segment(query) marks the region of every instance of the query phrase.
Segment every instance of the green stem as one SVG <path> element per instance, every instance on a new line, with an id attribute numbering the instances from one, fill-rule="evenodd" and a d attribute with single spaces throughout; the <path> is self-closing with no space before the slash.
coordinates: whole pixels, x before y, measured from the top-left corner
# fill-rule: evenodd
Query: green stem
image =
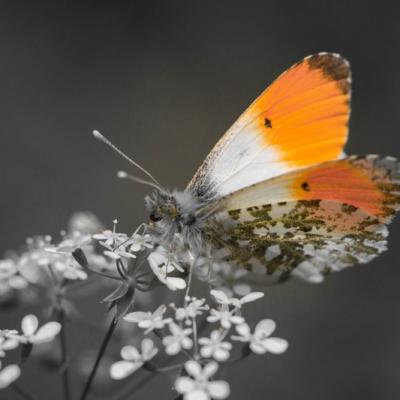
<path id="1" fill-rule="evenodd" d="M 116 315 L 112 320 L 107 332 L 104 338 L 98 353 L 94 364 L 88 379 L 81 395 L 80 400 L 85 400 L 90 390 L 92 383 L 97 371 L 98 367 L 106 349 L 114 331 L 117 325 L 118 321 Z"/>

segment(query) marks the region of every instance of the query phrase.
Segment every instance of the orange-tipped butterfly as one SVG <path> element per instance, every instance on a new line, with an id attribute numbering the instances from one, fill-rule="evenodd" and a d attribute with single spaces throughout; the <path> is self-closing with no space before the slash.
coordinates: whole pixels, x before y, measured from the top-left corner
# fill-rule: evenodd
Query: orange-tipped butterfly
<path id="1" fill-rule="evenodd" d="M 283 73 L 253 102 L 215 146 L 184 191 L 168 192 L 155 181 L 155 191 L 145 199 L 154 232 L 160 243 L 168 249 L 178 247 L 189 250 L 193 256 L 218 257 L 239 267 L 284 278 L 294 274 L 312 282 L 320 282 L 326 274 L 355 264 L 368 262 L 386 249 L 387 225 L 400 206 L 400 166 L 398 161 L 391 157 L 382 158 L 374 155 L 362 156 L 345 156 L 343 149 L 347 139 L 350 108 L 351 73 L 349 63 L 337 54 L 320 53 L 305 58 Z"/>

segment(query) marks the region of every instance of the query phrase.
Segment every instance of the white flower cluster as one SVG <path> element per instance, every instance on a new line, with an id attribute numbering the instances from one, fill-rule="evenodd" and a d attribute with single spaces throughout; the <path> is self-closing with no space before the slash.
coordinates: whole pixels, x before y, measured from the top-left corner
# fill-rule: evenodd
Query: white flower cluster
<path id="1" fill-rule="evenodd" d="M 106 256 L 114 260 L 126 259 L 127 260 L 136 258 L 136 253 L 143 250 L 152 248 L 153 246 L 151 236 L 147 234 L 138 234 L 143 225 L 139 226 L 138 230 L 130 236 L 124 233 L 120 233 L 116 232 L 116 228 L 118 221 L 114 219 L 113 223 L 114 225 L 113 230 L 106 230 L 101 233 L 94 234 L 93 238 L 99 241 L 100 245 L 106 249 L 103 252 Z"/>
<path id="2" fill-rule="evenodd" d="M 73 251 L 78 248 L 83 250 L 88 261 L 99 269 L 107 269 L 109 264 L 106 258 L 95 252 L 95 247 L 91 242 L 91 236 L 88 232 L 92 229 L 98 229 L 101 223 L 90 213 L 77 213 L 70 219 L 68 231 L 61 231 L 61 239 L 58 243 L 54 243 L 51 236 L 37 236 L 27 239 L 25 249 L 19 254 L 15 253 L 10 257 L 0 261 L 0 296 L 10 291 L 23 289 L 30 285 L 37 287 L 46 287 L 53 286 L 55 282 L 82 280 L 87 279 L 87 273 L 73 257 Z"/>
<path id="3" fill-rule="evenodd" d="M 251 351 L 258 354 L 262 354 L 268 352 L 276 354 L 284 353 L 288 345 L 286 340 L 270 336 L 275 329 L 275 323 L 269 319 L 261 320 L 252 331 L 242 315 L 242 307 L 247 304 L 263 297 L 263 293 L 257 292 L 251 292 L 240 298 L 230 298 L 222 290 L 212 290 L 211 294 L 216 307 L 211 307 L 206 304 L 206 300 L 187 296 L 182 307 L 176 307 L 173 303 L 168 307 L 164 305 L 160 306 L 153 312 L 144 312 L 140 311 L 129 313 L 124 317 L 125 322 L 136 323 L 146 337 L 142 340 L 140 350 L 132 346 L 126 346 L 122 348 L 121 353 L 122 360 L 114 363 L 111 367 L 110 374 L 113 379 L 123 379 L 139 369 L 147 366 L 154 371 L 154 358 L 159 352 L 160 344 L 168 356 L 182 355 L 188 360 L 176 368 L 184 367 L 185 375 L 178 377 L 175 382 L 175 390 L 183 395 L 184 400 L 201 399 L 224 399 L 228 396 L 230 391 L 228 382 L 210 379 L 217 373 L 219 363 L 229 363 L 232 358 L 234 343 L 243 343 Z M 199 337 L 201 333 L 199 321 L 200 316 L 212 324 L 216 324 L 208 335 Z M 153 334 L 153 340 L 146 336 Z"/>
<path id="4" fill-rule="evenodd" d="M 116 219 L 111 230 L 103 230 L 97 219 L 91 214 L 81 213 L 73 217 L 58 243 L 54 243 L 50 236 L 38 236 L 27 240 L 26 249 L 19 254 L 0 261 L 0 296 L 3 286 L 13 291 L 27 287 L 43 289 L 53 301 L 53 310 L 61 313 L 60 320 L 64 325 L 70 299 L 66 297 L 69 289 L 82 285 L 66 285 L 74 281 L 85 281 L 93 273 L 108 279 L 114 290 L 104 299 L 110 310 L 115 310 L 113 323 L 117 324 L 122 319 L 137 326 L 140 337 L 137 347 L 131 344 L 123 346 L 120 352 L 121 359 L 111 365 L 110 374 L 114 380 L 124 379 L 142 367 L 153 372 L 175 369 L 181 371 L 173 384 L 175 389 L 185 400 L 226 399 L 230 393 L 229 383 L 216 378 L 220 364 L 228 364 L 248 356 L 252 352 L 258 354 L 270 353 L 279 354 L 284 352 L 288 345 L 286 340 L 272 336 L 276 326 L 273 320 L 263 319 L 251 328 L 244 316 L 242 308 L 264 296 L 262 292 L 253 292 L 245 280 L 247 272 L 233 266 L 214 255 L 207 258 L 195 258 L 182 243 L 182 237 L 177 233 L 171 245 L 161 244 L 150 234 L 147 225 L 142 224 L 131 234 L 118 232 Z M 21 346 L 21 360 L 35 345 L 53 340 L 64 327 L 58 322 L 50 321 L 39 327 L 39 320 L 33 315 L 27 315 L 22 319 L 20 331 L 12 330 L 0 330 L 0 359 L 4 358 L 7 352 Z M 146 292 L 161 284 L 173 291 L 187 289 L 181 304 L 160 305 L 153 312 L 131 310 L 142 292 Z M 0 362 L 0 389 L 12 385 L 21 373 L 19 365 L 9 365 L 3 368 Z M 196 276 L 210 287 L 210 299 L 188 296 Z M 166 355 L 169 360 L 177 358 L 178 363 L 159 364 L 160 354 Z M 69 356 L 63 353 L 63 360 Z"/>

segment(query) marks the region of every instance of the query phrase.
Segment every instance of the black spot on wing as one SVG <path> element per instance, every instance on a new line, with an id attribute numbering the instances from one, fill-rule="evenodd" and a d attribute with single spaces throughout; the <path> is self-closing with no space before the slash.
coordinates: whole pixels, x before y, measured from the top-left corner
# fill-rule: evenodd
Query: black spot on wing
<path id="1" fill-rule="evenodd" d="M 272 123 L 270 119 L 266 117 L 264 120 L 264 126 L 267 128 L 272 128 Z"/>

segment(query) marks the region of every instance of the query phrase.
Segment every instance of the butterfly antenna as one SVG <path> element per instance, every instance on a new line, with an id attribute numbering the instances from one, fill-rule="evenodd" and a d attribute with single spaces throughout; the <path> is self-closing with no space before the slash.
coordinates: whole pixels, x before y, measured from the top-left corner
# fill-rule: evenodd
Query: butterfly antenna
<path id="1" fill-rule="evenodd" d="M 118 171 L 117 176 L 118 178 L 123 179 L 128 179 L 138 183 L 150 186 L 155 188 L 159 190 L 161 189 L 160 186 L 159 186 L 151 181 L 145 180 L 130 174 L 124 171 Z"/>
<path id="2" fill-rule="evenodd" d="M 137 163 L 129 157 L 116 146 L 112 143 L 103 135 L 99 132 L 99 131 L 95 130 L 93 132 L 93 136 L 97 139 L 109 146 L 112 149 L 119 154 L 129 162 L 149 177 L 154 183 L 148 181 L 142 180 L 140 181 L 143 181 L 139 183 L 144 183 L 146 182 L 147 184 L 152 183 L 152 186 L 158 188 L 156 189 L 161 189 L 162 187 L 160 183 L 143 167 Z M 138 178 L 134 177 L 137 182 L 141 179 L 139 178 Z"/>

